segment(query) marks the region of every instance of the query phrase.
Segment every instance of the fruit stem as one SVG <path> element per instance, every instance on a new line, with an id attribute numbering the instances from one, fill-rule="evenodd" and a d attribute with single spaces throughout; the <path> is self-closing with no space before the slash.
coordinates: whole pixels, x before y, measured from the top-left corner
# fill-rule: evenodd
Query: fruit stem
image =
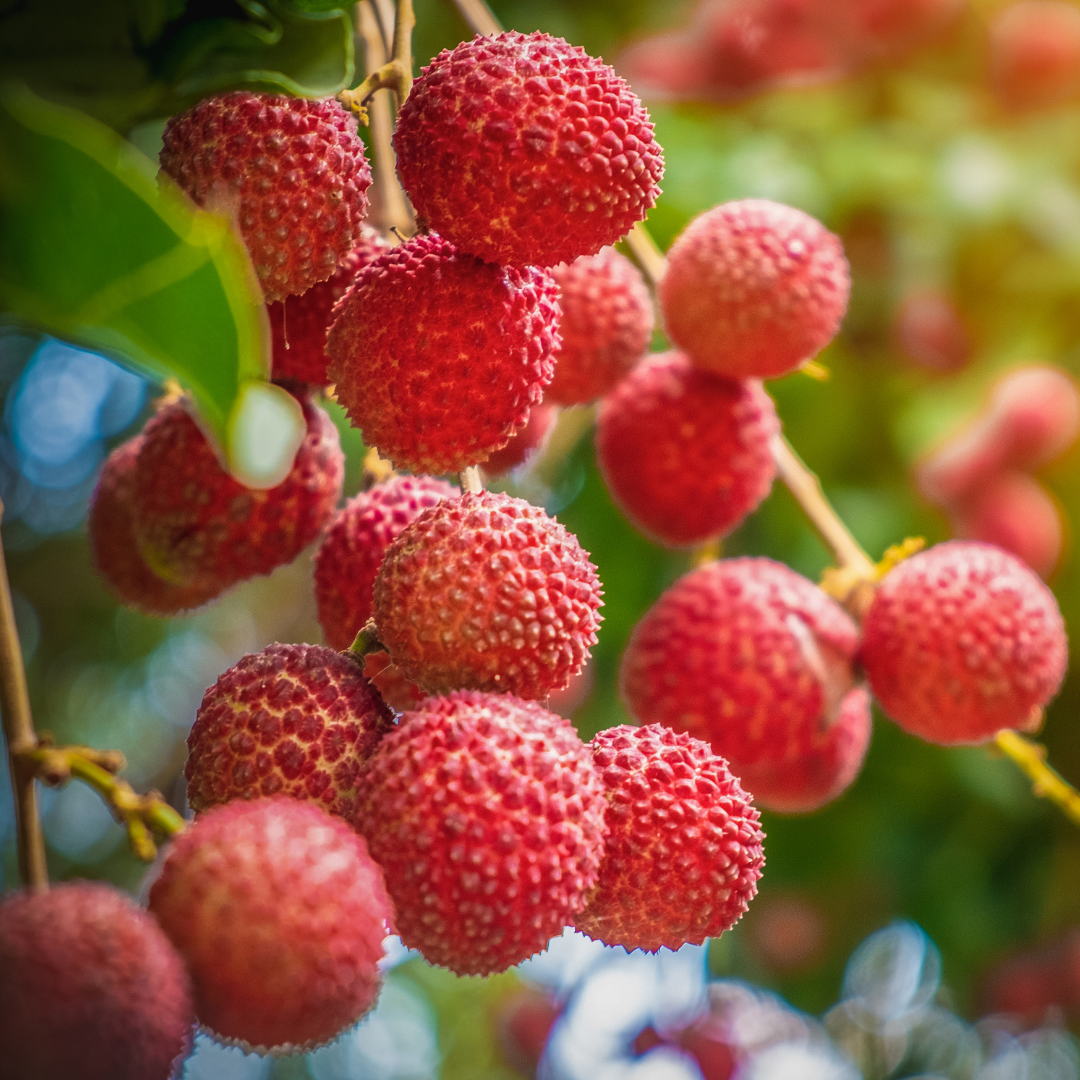
<path id="1" fill-rule="evenodd" d="M 459 481 L 463 492 L 478 494 L 483 491 L 483 486 L 477 466 L 470 466 L 459 473 Z"/>
<path id="2" fill-rule="evenodd" d="M 19 872 L 23 884 L 32 891 L 42 892 L 48 890 L 48 876 L 43 835 L 38 811 L 34 770 L 23 763 L 21 754 L 38 746 L 38 739 L 34 727 L 17 625 L 15 619 L 3 546 L 0 538 L 0 716 L 6 743 L 15 809 Z M 0 519 L 3 513 L 3 505 L 0 501 Z"/>
<path id="3" fill-rule="evenodd" d="M 396 0 L 393 51 L 390 59 L 368 75 L 360 85 L 352 90 L 343 90 L 338 95 L 338 100 L 359 115 L 363 122 L 367 123 L 367 105 L 374 94 L 381 89 L 392 89 L 398 96 L 399 103 L 404 102 L 410 92 L 412 84 L 412 56 L 411 37 L 415 22 L 412 0 Z"/>
<path id="4" fill-rule="evenodd" d="M 664 274 L 665 257 L 647 229 L 644 222 L 637 222 L 625 238 L 625 243 L 635 261 L 655 290 Z"/>
<path id="5" fill-rule="evenodd" d="M 1012 760 L 1031 781 L 1034 794 L 1053 803 L 1076 825 L 1080 825 L 1080 793 L 1057 773 L 1046 761 L 1047 752 L 1045 746 L 1028 739 L 1014 730 L 1006 729 L 997 734 L 994 741 L 999 750 Z"/>
<path id="6" fill-rule="evenodd" d="M 503 29 L 498 19 L 484 0 L 453 0 L 454 5 L 466 23 L 473 32 L 486 36 L 500 33 Z"/>
<path id="7" fill-rule="evenodd" d="M 373 618 L 368 620 L 357 634 L 353 642 L 345 653 L 357 657 L 362 658 L 373 652 L 383 651 L 384 647 L 378 640 L 378 631 Z"/>

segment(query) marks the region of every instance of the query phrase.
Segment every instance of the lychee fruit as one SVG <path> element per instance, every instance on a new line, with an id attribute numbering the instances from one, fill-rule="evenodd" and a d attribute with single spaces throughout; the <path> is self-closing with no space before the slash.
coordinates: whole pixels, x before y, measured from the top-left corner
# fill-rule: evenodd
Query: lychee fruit
<path id="1" fill-rule="evenodd" d="M 226 473 L 203 434 L 179 400 L 164 406 L 148 421 L 136 463 L 134 484 L 135 534 L 141 554 L 154 573 L 179 586 L 222 589 L 290 562 L 317 536 L 334 511 L 341 494 L 345 467 L 337 430 L 327 413 L 307 400 L 302 401 L 307 429 L 287 478 L 269 490 L 250 490 Z"/>
<path id="2" fill-rule="evenodd" d="M 810 581 L 781 564 L 765 558 L 741 558 L 716 561 L 686 574 L 662 595 L 634 629 L 621 663 L 620 688 L 631 715 L 643 724 L 661 723 L 710 743 L 760 806 L 785 812 L 806 812 L 836 798 L 857 774 L 870 738 L 870 718 L 865 692 L 854 687 L 852 667 L 858 641 L 857 627 L 843 610 Z"/>
<path id="3" fill-rule="evenodd" d="M 658 293 L 668 336 L 702 369 L 733 378 L 770 378 L 784 375 L 823 349 L 834 338 L 846 310 L 850 291 L 850 275 L 840 239 L 803 211 L 767 200 L 749 199 L 721 204 L 694 219 L 672 245 Z"/>
<path id="4" fill-rule="evenodd" d="M 373 583 L 387 547 L 419 513 L 443 500 L 458 497 L 458 488 L 432 477 L 393 476 L 350 499 L 327 527 L 314 559 L 314 589 L 319 621 L 328 645 L 337 650 L 347 650 L 371 615 Z"/>
<path id="5" fill-rule="evenodd" d="M 596 880 L 603 842 L 604 796 L 592 758 L 570 723 L 539 706 L 507 694 L 465 692 L 427 699 L 417 711 L 405 713 L 398 727 L 380 743 L 368 764 L 357 828 L 367 838 L 373 858 L 382 866 L 397 913 L 397 928 L 404 944 L 419 950 L 428 961 L 462 974 L 495 974 L 544 949 L 582 907 Z"/>
<path id="6" fill-rule="evenodd" d="M 555 375 L 545 394 L 545 401 L 561 405 L 588 404 L 611 390 L 645 353 L 652 337 L 654 319 L 652 299 L 643 279 L 636 267 L 612 248 L 604 248 L 596 256 L 585 256 L 551 269 L 558 286 L 562 319 L 560 325 L 562 344 L 556 355 Z"/>
<path id="7" fill-rule="evenodd" d="M 206 691 L 187 741 L 190 754 L 185 768 L 189 804 L 197 811 L 235 799 L 283 794 L 310 801 L 351 822 L 355 815 L 361 766 L 393 723 L 393 715 L 365 677 L 363 659 L 316 645 L 275 643 L 259 652 L 246 655 Z"/>
<path id="8" fill-rule="evenodd" d="M 735 381 L 697 369 L 683 353 L 654 354 L 640 364 L 600 403 L 596 431 L 597 463 L 613 499 L 633 525 L 651 539 L 670 547 L 685 547 L 732 532 L 768 495 L 776 472 L 771 445 L 781 428 L 772 400 L 757 380 Z"/>
<path id="9" fill-rule="evenodd" d="M 546 271 L 488 264 L 460 252 L 436 234 L 421 234 L 382 255 L 360 272 L 352 289 L 339 306 L 328 337 L 329 376 L 354 425 L 363 431 L 365 442 L 402 469 L 417 473 L 444 474 L 482 462 L 526 424 L 530 409 L 539 403 L 554 368 L 553 354 L 559 343 L 557 288 Z"/>
<path id="10" fill-rule="evenodd" d="M 268 303 L 283 300 L 331 277 L 340 263 L 360 239 L 371 175 L 354 117 L 333 98 L 314 100 L 245 91 L 235 91 L 203 100 L 193 108 L 167 121 L 160 158 L 161 168 L 200 206 L 234 215 Z"/>
<path id="11" fill-rule="evenodd" d="M 972 357 L 973 345 L 970 333 L 955 303 L 947 294 L 934 290 L 917 290 L 907 296 L 898 310 L 894 325 L 894 332 L 897 344 L 905 357 L 918 366 L 937 372 L 951 372 L 964 368 Z"/>
<path id="12" fill-rule="evenodd" d="M 91 559 L 96 571 L 116 598 L 126 605 L 151 615 L 168 616 L 200 607 L 223 591 L 217 582 L 209 581 L 186 586 L 168 583 L 151 570 L 140 553 L 134 534 L 136 460 L 144 439 L 141 434 L 113 449 L 102 467 L 88 510 L 87 528 Z"/>
<path id="13" fill-rule="evenodd" d="M 639 99 L 610 67 L 563 40 L 538 32 L 526 35 L 510 31 L 488 37 L 478 36 L 438 55 L 420 74 L 399 114 L 394 140 L 399 175 L 421 221 L 461 249 L 490 263 L 547 266 L 593 254 L 622 237 L 655 204 L 663 171 L 662 151 L 653 138 L 653 126 Z"/>
<path id="14" fill-rule="evenodd" d="M 490 476 L 502 476 L 529 462 L 543 450 L 558 418 L 559 407 L 542 402 L 531 410 L 526 425 L 512 437 L 505 446 L 492 452 L 483 463 L 484 472 Z"/>
<path id="15" fill-rule="evenodd" d="M 15 1080 L 58 1080 L 74 1076 L 88 1080 L 170 1080 L 176 1061 L 189 1050 L 194 1019 L 190 982 L 180 957 L 155 921 L 118 890 L 104 884 L 78 881 L 57 886 L 45 893 L 16 892 L 0 902 L 0 1044 L 4 1049 L 0 1073 Z"/>
<path id="16" fill-rule="evenodd" d="M 383 701 L 393 710 L 400 713 L 417 708 L 428 695 L 414 683 L 405 678 L 397 667 L 392 664 L 388 653 L 383 650 L 366 654 L 364 671 L 365 677 L 374 685 Z"/>
<path id="17" fill-rule="evenodd" d="M 598 882 L 585 908 L 574 920 L 577 929 L 608 944 L 654 951 L 663 946 L 673 949 L 719 935 L 739 921 L 756 892 L 764 861 L 759 815 L 725 761 L 706 743 L 657 723 L 638 728 L 623 725 L 600 732 L 589 745 L 604 786 L 606 835 Z"/>
<path id="18" fill-rule="evenodd" d="M 601 589 L 595 568 L 575 537 L 537 506 L 501 493 L 483 492 L 445 501 L 419 515 L 388 548 L 374 585 L 374 616 L 380 640 L 403 675 L 428 691 L 439 693 L 455 689 L 504 691 L 538 701 L 566 685 L 588 659 L 600 623 Z"/>
<path id="19" fill-rule="evenodd" d="M 250 802 L 238 800 L 205 812 L 175 840 L 149 893 L 149 908 L 185 961 L 192 976 L 196 1016 L 219 1040 L 262 1052 L 304 1049 L 327 1042 L 365 1015 L 374 1006 L 381 982 L 378 966 L 385 936 L 391 932 L 392 909 L 378 866 L 371 860 L 364 842 L 349 825 L 312 804 L 279 796 Z"/>
<path id="20" fill-rule="evenodd" d="M 271 329 L 272 377 L 275 381 L 318 387 L 327 385 L 326 337 L 332 318 L 333 308 L 352 284 L 359 270 L 388 248 L 388 244 L 375 231 L 365 229 L 360 241 L 345 257 L 330 278 L 314 285 L 300 296 L 291 296 L 280 302 L 266 305 Z"/>
<path id="21" fill-rule="evenodd" d="M 1059 104 L 1080 95 L 1080 12 L 1074 4 L 1057 0 L 1023 0 L 1005 7 L 998 13 L 991 26 L 989 40 L 990 77 L 995 90 L 1005 104 L 1018 107 L 1043 107 Z"/>
<path id="22" fill-rule="evenodd" d="M 1023 727 L 1053 697 L 1061 683 L 1067 663 L 1067 638 L 1056 600 L 1041 580 L 1015 557 L 993 546 L 970 541 L 950 541 L 915 555 L 894 568 L 881 583 L 864 620 L 861 656 L 872 690 L 885 712 L 906 731 L 938 744 L 979 743 L 990 739 L 1001 729 Z"/>

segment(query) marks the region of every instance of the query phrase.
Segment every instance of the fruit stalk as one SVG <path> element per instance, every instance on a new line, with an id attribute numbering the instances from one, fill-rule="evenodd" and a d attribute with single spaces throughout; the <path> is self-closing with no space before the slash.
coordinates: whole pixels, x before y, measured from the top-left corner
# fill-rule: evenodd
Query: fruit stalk
<path id="1" fill-rule="evenodd" d="M 500 33 L 503 28 L 497 18 L 484 0 L 451 0 L 465 22 L 474 33 L 478 33 L 486 36 Z"/>
<path id="2" fill-rule="evenodd" d="M 3 547 L 0 539 L 0 715 L 6 742 L 15 806 L 19 870 L 23 884 L 34 891 L 47 891 L 48 883 L 44 843 L 37 803 L 34 769 L 23 761 L 22 755 L 37 748 L 38 741 L 33 722 L 18 631 L 14 614 Z M 0 518 L 4 507 L 0 502 Z"/>
<path id="3" fill-rule="evenodd" d="M 337 99 L 344 105 L 366 118 L 368 102 L 379 89 L 392 89 L 398 96 L 399 105 L 407 97 L 412 85 L 412 56 L 411 37 L 415 22 L 412 0 L 396 0 L 394 40 L 391 58 L 367 76 L 359 86 L 352 90 L 342 90 Z"/>
<path id="4" fill-rule="evenodd" d="M 1031 780 L 1033 793 L 1038 797 L 1044 798 L 1056 805 L 1074 824 L 1080 825 L 1080 793 L 1061 777 L 1046 761 L 1047 752 L 1045 747 L 1026 738 L 1015 730 L 1007 729 L 996 734 L 994 741 L 997 748 L 1010 759 Z"/>
<path id="5" fill-rule="evenodd" d="M 479 493 L 483 490 L 483 486 L 477 466 L 470 466 L 461 471 L 459 478 L 460 484 L 463 492 Z"/>

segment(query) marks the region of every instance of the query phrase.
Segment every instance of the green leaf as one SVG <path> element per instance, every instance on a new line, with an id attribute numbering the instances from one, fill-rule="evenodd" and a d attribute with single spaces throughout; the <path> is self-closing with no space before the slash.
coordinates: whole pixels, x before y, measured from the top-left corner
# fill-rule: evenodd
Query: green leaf
<path id="1" fill-rule="evenodd" d="M 268 370 L 268 336 L 261 296 L 242 245 L 226 219 L 193 208 L 172 184 L 157 185 L 152 163 L 109 129 L 80 113 L 43 102 L 25 90 L 8 88 L 0 92 L 0 309 L 49 333 L 110 354 L 156 379 L 175 379 L 191 394 L 201 421 L 238 478 L 253 486 L 271 486 L 285 476 L 303 433 L 302 413 L 287 394 L 265 383 Z M 269 400 L 278 426 L 260 443 L 251 439 L 252 417 L 265 417 Z"/>

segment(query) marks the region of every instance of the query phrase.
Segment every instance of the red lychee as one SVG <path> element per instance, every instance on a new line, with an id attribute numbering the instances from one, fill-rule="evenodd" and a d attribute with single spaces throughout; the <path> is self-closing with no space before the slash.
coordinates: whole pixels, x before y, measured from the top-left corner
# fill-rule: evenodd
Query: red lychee
<path id="1" fill-rule="evenodd" d="M 511 438 L 505 446 L 498 450 L 492 452 L 483 464 L 484 472 L 490 476 L 501 476 L 531 461 L 544 447 L 558 417 L 558 407 L 542 402 L 531 410 L 527 424 Z"/>
<path id="2" fill-rule="evenodd" d="M 779 563 L 761 557 L 714 561 L 687 574 L 665 592 L 634 629 L 621 663 L 620 688 L 631 714 L 642 723 L 661 723 L 709 742 L 760 805 L 785 812 L 807 812 L 837 797 L 857 774 L 870 738 L 870 718 L 865 692 L 853 688 L 852 662 L 857 648 L 857 628 L 841 608 L 810 581 Z"/>
<path id="3" fill-rule="evenodd" d="M 672 245 L 658 292 L 668 335 L 700 368 L 734 378 L 769 378 L 784 375 L 823 349 L 834 337 L 848 305 L 850 274 L 840 239 L 803 211 L 762 199 L 748 199 L 719 205 L 694 219 Z"/>
<path id="4" fill-rule="evenodd" d="M 997 93 L 1007 105 L 1026 107 L 1051 106 L 1068 100 L 1080 93 L 1080 12 L 1074 4 L 1057 0 L 1021 0 L 1006 7 L 998 13 L 991 27 L 989 40 L 991 80 Z"/>
<path id="5" fill-rule="evenodd" d="M 417 711 L 405 713 L 398 727 L 379 744 L 367 767 L 357 826 L 385 873 L 402 941 L 435 963 L 461 974 L 488 974 L 504 970 L 538 952 L 579 912 L 596 880 L 603 839 L 604 796 L 590 753 L 569 723 L 537 705 L 506 694 L 465 692 L 427 699 Z"/>
<path id="6" fill-rule="evenodd" d="M 310 801 L 351 822 L 356 813 L 360 767 L 392 724 L 392 714 L 364 676 L 363 659 L 310 644 L 274 644 L 257 653 L 247 654 L 206 691 L 187 741 L 190 754 L 185 768 L 189 802 L 197 812 L 234 799 L 282 794 Z"/>
<path id="7" fill-rule="evenodd" d="M 933 743 L 948 744 L 985 742 L 1000 730 L 1025 726 L 1059 689 L 1067 663 L 1067 643 L 1064 625 L 1054 597 L 1038 577 L 1015 557 L 988 544 L 950 540 L 901 563 L 882 580 L 864 621 L 861 655 L 872 690 L 886 713 L 904 729 Z"/>
<path id="8" fill-rule="evenodd" d="M 404 677 L 397 667 L 392 664 L 388 652 L 378 651 L 365 655 L 364 675 L 375 686 L 384 702 L 397 712 L 405 712 L 417 708 L 428 695 L 415 684 Z"/>
<path id="9" fill-rule="evenodd" d="M 698 944 L 729 929 L 740 919 L 756 892 L 764 861 L 759 815 L 725 761 L 702 741 L 659 724 L 642 727 L 618 726 L 599 733 L 590 744 L 607 800 L 605 841 L 598 882 L 585 908 L 573 921 L 579 930 L 608 944 L 654 951 L 662 946 L 677 949 L 687 942 Z"/>
<path id="10" fill-rule="evenodd" d="M 428 477 L 392 477 L 351 498 L 328 525 L 314 559 L 314 584 L 318 618 L 328 645 L 337 650 L 349 649 L 359 631 L 371 616 L 373 583 L 387 547 L 419 513 L 445 499 L 455 498 L 459 493 L 457 488 L 443 481 Z"/>
<path id="11" fill-rule="evenodd" d="M 197 1018 L 221 1040 L 259 1050 L 307 1048 L 326 1042 L 366 1014 L 375 1004 L 381 980 L 378 965 L 393 915 L 381 873 L 369 855 L 365 843 L 347 824 L 309 803 L 281 796 L 249 802 L 240 800 L 207 811 L 176 839 L 149 893 L 149 907 L 186 962 L 192 977 Z"/>
<path id="12" fill-rule="evenodd" d="M 328 279 L 360 238 L 371 178 L 355 118 L 333 98 L 315 100 L 241 91 L 208 98 L 167 122 L 160 155 L 161 167 L 199 206 L 234 214 L 268 304 L 305 291 L 316 283 Z"/>
<path id="13" fill-rule="evenodd" d="M 197 583 L 189 586 L 176 585 L 165 581 L 151 570 L 139 552 L 134 533 L 135 498 L 134 485 L 136 459 L 145 438 L 140 434 L 114 449 L 104 463 L 91 499 L 87 519 L 87 528 L 92 564 L 112 593 L 124 604 L 148 614 L 166 616 L 197 608 L 217 596 L 221 590 L 216 582 Z"/>
<path id="14" fill-rule="evenodd" d="M 684 547 L 730 533 L 769 493 L 775 473 L 771 444 L 781 427 L 772 400 L 757 380 L 736 381 L 698 370 L 684 354 L 675 352 L 650 356 L 601 401 L 596 428 L 597 464 L 615 502 L 634 525 L 653 540 L 672 547 Z"/>
<path id="15" fill-rule="evenodd" d="M 600 623 L 601 590 L 596 570 L 574 536 L 539 508 L 502 493 L 468 493 L 421 513 L 388 548 L 374 585 L 374 615 L 380 639 L 403 676 L 432 692 L 462 689 L 506 691 L 528 699 L 542 699 L 565 686 L 587 661 Z"/>
<path id="16" fill-rule="evenodd" d="M 188 1051 L 194 1018 L 189 980 L 181 959 L 156 922 L 121 892 L 104 884 L 79 881 L 60 885 L 43 894 L 11 893 L 0 905 L 0 1073 L 12 1080 L 57 1080 L 76 1076 L 88 1080 L 167 1080 L 174 1075 L 174 1062 Z"/>
<path id="17" fill-rule="evenodd" d="M 561 405 L 587 404 L 611 390 L 645 353 L 652 338 L 654 317 L 652 299 L 640 273 L 634 265 L 612 248 L 606 248 L 594 256 L 586 256 L 552 268 L 552 274 L 559 288 L 562 345 L 556 355 L 555 375 L 545 394 L 545 401 Z"/>
<path id="18" fill-rule="evenodd" d="M 291 296 L 280 302 L 267 305 L 272 338 L 272 377 L 276 381 L 321 387 L 328 383 L 325 345 L 333 308 L 352 284 L 359 270 L 388 248 L 388 244 L 374 231 L 365 229 L 360 242 L 348 253 L 330 278 L 313 286 L 301 296 Z"/>
<path id="19" fill-rule="evenodd" d="M 194 588 L 224 588 L 291 562 L 318 534 L 333 513 L 341 493 L 345 466 L 337 430 L 325 411 L 306 400 L 302 403 L 308 428 L 286 480 L 269 490 L 249 490 L 223 470 L 216 454 L 180 401 L 163 406 L 147 423 L 136 464 L 134 485 L 135 533 L 140 552 L 150 568 L 171 583 Z"/>
<path id="20" fill-rule="evenodd" d="M 906 296 L 897 314 L 894 325 L 894 332 L 899 348 L 911 362 L 933 371 L 950 372 L 964 367 L 971 360 L 973 347 L 971 336 L 955 303 L 947 294 L 933 290 L 917 290 Z"/>
<path id="21" fill-rule="evenodd" d="M 655 204 L 663 171 L 662 151 L 653 138 L 653 126 L 639 99 L 610 67 L 561 39 L 539 32 L 527 35 L 509 31 L 490 37 L 479 36 L 437 56 L 418 78 L 400 112 L 394 139 L 399 174 L 420 219 L 462 250 L 492 263 L 546 266 L 593 254 L 622 237 Z"/>
<path id="22" fill-rule="evenodd" d="M 422 234 L 385 253 L 360 272 L 354 285 L 339 307 L 328 337 L 329 375 L 354 425 L 362 429 L 365 441 L 400 468 L 417 473 L 443 474 L 481 463 L 526 423 L 530 408 L 539 403 L 554 368 L 553 354 L 559 343 L 557 289 L 549 274 L 531 267 L 517 268 L 492 265 L 462 253 L 436 234 Z"/>

